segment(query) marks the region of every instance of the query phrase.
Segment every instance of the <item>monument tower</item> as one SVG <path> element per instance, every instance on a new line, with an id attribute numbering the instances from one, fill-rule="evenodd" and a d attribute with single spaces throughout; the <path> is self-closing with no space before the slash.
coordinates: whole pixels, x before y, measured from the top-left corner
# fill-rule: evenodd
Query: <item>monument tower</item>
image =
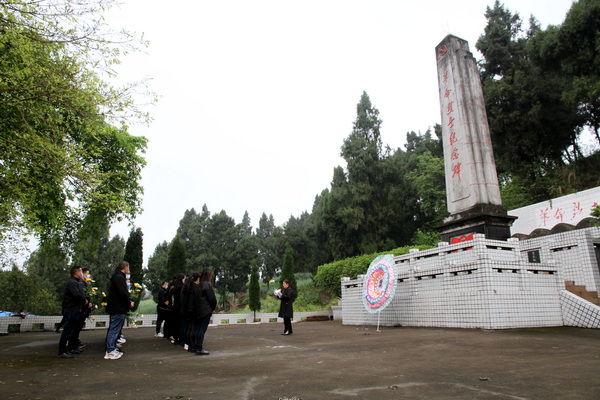
<path id="1" fill-rule="evenodd" d="M 502 205 L 489 128 L 479 73 L 475 60 L 468 46 L 468 42 L 449 34 L 436 48 L 439 90 L 442 122 L 442 132 L 447 200 L 447 207 L 450 215 L 445 218 L 439 229 L 442 234 L 442 240 L 449 242 L 464 240 L 475 233 L 484 233 L 487 239 L 505 240 L 510 237 L 510 227 L 515 218 L 508 216 L 506 210 Z"/>

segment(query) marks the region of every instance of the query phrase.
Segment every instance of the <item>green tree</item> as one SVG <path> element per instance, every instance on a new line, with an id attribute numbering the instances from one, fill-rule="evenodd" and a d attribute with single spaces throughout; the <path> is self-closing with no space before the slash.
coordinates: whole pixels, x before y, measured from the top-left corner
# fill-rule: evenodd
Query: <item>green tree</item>
<path id="1" fill-rule="evenodd" d="M 412 185 L 418 196 L 417 203 L 421 217 L 421 228 L 427 231 L 434 231 L 436 226 L 440 225 L 443 218 L 447 214 L 445 182 L 444 163 L 443 158 L 434 157 L 431 153 L 427 152 L 417 157 L 417 163 L 416 168 L 408 172 L 407 179 Z"/>
<path id="2" fill-rule="evenodd" d="M 294 259 L 292 249 L 290 245 L 287 242 L 286 244 L 284 256 L 282 270 L 280 277 L 280 288 L 282 288 L 282 284 L 284 280 L 289 280 L 293 289 L 293 293 L 292 300 L 293 302 L 298 296 L 298 290 L 295 277 L 294 270 Z"/>
<path id="3" fill-rule="evenodd" d="M 148 121 L 147 115 L 139 111 L 133 101 L 134 87 L 115 88 L 101 78 L 98 68 L 110 74 L 110 66 L 118 61 L 117 56 L 129 43 L 136 48 L 128 34 L 116 35 L 112 43 L 100 13 L 113 4 L 111 0 L 58 1 L 36 2 L 11 0 L 0 2 L 0 124 L 0 239 L 12 229 L 34 232 L 43 239 L 61 232 L 65 241 L 72 242 L 86 215 L 93 212 L 104 216 L 110 221 L 124 217 L 131 218 L 140 211 L 142 189 L 139 184 L 140 172 L 145 162 L 141 156 L 146 146 L 146 138 L 130 136 L 124 123 L 128 121 Z"/>
<path id="4" fill-rule="evenodd" d="M 4 310 L 16 313 L 28 313 L 40 315 L 59 315 L 61 312 L 60 303 L 56 301 L 56 296 L 40 284 L 39 278 L 14 268 L 12 271 L 0 271 L 0 292 L 11 294 L 0 296 L 0 310 Z M 63 293 L 67 281 L 69 277 L 67 273 L 64 277 L 64 281 L 62 287 Z"/>
<path id="5" fill-rule="evenodd" d="M 312 216 L 306 212 L 303 212 L 298 219 L 292 215 L 284 226 L 284 240 L 292 247 L 297 272 L 316 272 L 317 265 L 314 262 L 317 243 L 314 242 L 311 237 L 313 225 Z"/>
<path id="6" fill-rule="evenodd" d="M 69 275 L 69 271 L 67 251 L 63 248 L 59 237 L 56 236 L 39 244 L 38 249 L 33 252 L 25 263 L 25 268 L 29 276 L 34 276 L 38 278 L 39 285 L 47 290 L 54 295 L 54 301 L 57 302 L 61 300 L 64 292 L 64 286 Z"/>
<path id="7" fill-rule="evenodd" d="M 382 223 L 382 217 L 380 208 L 386 199 L 383 190 L 382 158 L 384 157 L 380 131 L 382 121 L 379 117 L 379 111 L 373 106 L 367 93 L 363 92 L 360 101 L 357 105 L 357 116 L 351 134 L 345 139 L 341 149 L 341 154 L 347 164 L 347 171 L 348 187 L 350 196 L 346 201 L 346 211 L 351 215 L 352 223 L 347 225 L 354 234 L 360 252 L 372 252 L 382 247 L 384 238 L 389 234 L 387 224 Z"/>
<path id="8" fill-rule="evenodd" d="M 518 14 L 513 14 L 496 0 L 493 8 L 488 7 L 485 16 L 489 20 L 484 33 L 475 45 L 484 56 L 481 66 L 482 84 L 498 172 L 505 176 L 504 181 L 509 182 L 516 176 L 526 190 L 531 202 L 546 200 L 551 194 L 552 186 L 557 186 L 552 175 L 554 170 L 564 165 L 565 161 L 574 160 L 582 156 L 577 141 L 578 106 L 563 95 L 570 85 L 570 76 L 555 70 L 537 56 L 540 47 L 546 48 L 549 43 L 535 45 L 542 32 L 538 24 L 532 17 L 529 30 L 522 29 L 522 22 Z M 553 183 L 540 185 L 539 181 L 546 179 Z"/>
<path id="9" fill-rule="evenodd" d="M 561 74 L 569 76 L 571 80 L 570 85 L 562 95 L 565 100 L 572 104 L 576 104 L 579 115 L 578 125 L 579 129 L 589 128 L 595 135 L 597 142 L 600 143 L 600 56 L 598 52 L 598 44 L 600 40 L 600 3 L 595 0 L 579 0 L 573 4 L 566 17 L 565 21 L 558 27 L 550 27 L 533 38 L 534 53 L 548 69 L 558 70 Z"/>
<path id="10" fill-rule="evenodd" d="M 129 263 L 133 297 L 134 305 L 133 311 L 137 310 L 143 291 L 141 287 L 144 281 L 143 258 L 143 233 L 140 227 L 131 229 L 125 248 L 124 260 Z M 139 288 L 135 287 L 140 284 Z"/>
<path id="11" fill-rule="evenodd" d="M 117 235 L 110 239 L 107 232 L 107 235 L 102 239 L 98 253 L 97 265 L 90 266 L 97 287 L 106 292 L 108 291 L 110 280 L 114 274 L 119 263 L 124 259 L 125 247 L 125 239 Z"/>
<path id="12" fill-rule="evenodd" d="M 145 281 L 146 287 L 149 287 L 155 301 L 158 301 L 158 295 L 159 289 L 164 281 L 170 280 L 173 278 L 167 274 L 167 266 L 169 250 L 169 244 L 165 241 L 164 241 L 156 246 L 153 253 L 149 258 L 146 272 L 145 273 Z"/>
<path id="13" fill-rule="evenodd" d="M 259 268 L 257 262 L 253 260 L 252 267 L 252 271 L 251 273 L 249 287 L 248 286 L 249 307 L 254 313 L 254 320 L 256 320 L 256 312 L 261 309 L 260 293 L 259 276 Z"/>
<path id="14" fill-rule="evenodd" d="M 169 247 L 167 260 L 166 267 L 166 277 L 173 277 L 180 273 L 187 273 L 187 260 L 186 258 L 185 247 L 182 240 L 177 236 L 171 241 Z"/>
<path id="15" fill-rule="evenodd" d="M 278 250 L 278 243 L 282 233 L 280 228 L 275 226 L 273 215 L 271 213 L 268 217 L 264 212 L 259 221 L 259 225 L 256 231 L 256 235 L 258 250 L 258 260 L 260 272 L 264 283 L 268 283 L 276 274 L 282 262 L 281 255 Z"/>

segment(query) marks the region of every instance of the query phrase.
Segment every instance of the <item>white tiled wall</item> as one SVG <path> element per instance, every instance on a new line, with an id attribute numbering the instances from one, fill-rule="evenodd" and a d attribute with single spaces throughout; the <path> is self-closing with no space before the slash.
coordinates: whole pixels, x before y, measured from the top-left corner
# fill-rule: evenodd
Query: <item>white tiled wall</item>
<path id="1" fill-rule="evenodd" d="M 565 317 L 564 322 L 564 326 L 573 326 L 600 329 L 600 307 L 596 306 L 565 290 L 562 290 L 560 294 L 561 298 L 561 303 Z"/>
<path id="2" fill-rule="evenodd" d="M 558 326 L 563 325 L 564 306 L 561 308 L 561 291 L 564 287 L 564 280 L 570 280 L 574 276 L 581 277 L 582 284 L 595 282 L 593 270 L 597 265 L 593 251 L 588 249 L 590 243 L 600 236 L 600 228 L 590 228 L 552 236 L 553 242 L 546 244 L 542 238 L 526 244 L 515 239 L 504 242 L 488 240 L 482 235 L 476 235 L 473 241 L 454 244 L 440 243 L 437 248 L 424 251 L 412 250 L 409 254 L 395 257 L 398 277 L 397 287 L 392 302 L 379 315 L 367 313 L 362 303 L 364 275 L 354 280 L 343 278 L 341 283 L 343 303 L 342 311 L 343 323 L 348 325 L 417 326 L 498 329 L 508 328 Z M 537 246 L 540 250 L 541 263 L 528 263 L 527 249 Z M 556 247 L 573 240 L 579 245 L 564 253 L 555 251 Z"/>

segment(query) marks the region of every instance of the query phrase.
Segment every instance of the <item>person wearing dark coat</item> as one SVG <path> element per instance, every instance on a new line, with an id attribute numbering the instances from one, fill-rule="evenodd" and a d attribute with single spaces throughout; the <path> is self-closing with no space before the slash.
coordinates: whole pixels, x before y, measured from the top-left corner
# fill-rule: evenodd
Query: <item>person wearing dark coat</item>
<path id="1" fill-rule="evenodd" d="M 281 302 L 278 317 L 283 318 L 284 322 L 284 331 L 281 335 L 289 335 L 293 334 L 291 321 L 293 317 L 293 290 L 291 286 L 291 282 L 287 279 L 283 281 L 283 289 L 278 296 L 278 297 Z"/>
<path id="2" fill-rule="evenodd" d="M 130 268 L 128 262 L 122 261 L 110 281 L 106 310 L 110 317 L 109 328 L 107 329 L 106 342 L 106 350 L 105 359 L 116 359 L 120 358 L 122 354 L 117 349 L 117 341 L 120 335 L 121 329 L 125 321 L 126 315 L 129 310 L 134 307 L 134 303 L 130 300 L 129 291 L 127 287 L 127 278 Z"/>
<path id="3" fill-rule="evenodd" d="M 199 286 L 200 278 L 200 273 L 196 272 L 193 272 L 190 277 L 186 280 L 181 293 L 182 326 L 185 325 L 185 333 L 182 333 L 182 338 L 180 339 L 184 344 L 184 348 L 191 352 L 196 352 L 195 343 L 195 338 L 197 334 L 198 325 L 195 320 L 195 304 L 194 300 L 195 294 Z"/>
<path id="4" fill-rule="evenodd" d="M 69 340 L 69 344 L 68 351 L 74 354 L 80 354 L 85 346 L 80 340 L 79 337 L 80 333 L 85 325 L 85 321 L 90 315 L 92 306 L 90 297 L 86 295 L 86 306 L 82 307 L 82 311 L 79 318 L 73 333 Z M 90 271 L 88 268 L 81 268 L 82 272 L 82 277 L 79 281 L 79 284 L 85 295 L 86 292 L 86 288 L 88 285 L 92 285 L 92 279 Z"/>
<path id="5" fill-rule="evenodd" d="M 211 282 L 213 274 L 212 270 L 208 269 L 204 269 L 201 274 L 197 282 L 193 289 L 190 309 L 193 322 L 195 335 L 192 335 L 193 345 L 194 351 L 196 355 L 209 355 L 209 352 L 203 349 L 203 341 L 213 313 L 217 304 L 216 297 Z"/>
<path id="6" fill-rule="evenodd" d="M 185 310 L 182 309 L 182 292 L 187 277 L 182 273 L 179 273 L 174 279 L 169 288 L 169 295 L 172 299 L 171 327 L 170 331 L 173 337 L 172 344 L 184 345 L 185 339 L 186 327 L 185 319 L 181 319 Z"/>
<path id="7" fill-rule="evenodd" d="M 77 324 L 83 309 L 87 304 L 83 287 L 81 283 L 82 275 L 81 267 L 77 266 L 73 266 L 70 271 L 71 276 L 67 282 L 64 293 L 62 306 L 64 319 L 65 320 L 63 330 L 59 342 L 58 356 L 62 358 L 73 358 L 73 354 L 68 349 L 75 349 L 76 343 L 71 343 L 73 334 L 75 332 Z"/>
<path id="8" fill-rule="evenodd" d="M 171 336 L 169 329 L 168 321 L 171 311 L 171 303 L 168 296 L 167 289 L 168 291 L 169 282 L 165 280 L 159 289 L 158 296 L 157 311 L 156 332 L 155 337 L 167 337 Z M 161 326 L 164 320 L 164 334 L 161 333 Z"/>

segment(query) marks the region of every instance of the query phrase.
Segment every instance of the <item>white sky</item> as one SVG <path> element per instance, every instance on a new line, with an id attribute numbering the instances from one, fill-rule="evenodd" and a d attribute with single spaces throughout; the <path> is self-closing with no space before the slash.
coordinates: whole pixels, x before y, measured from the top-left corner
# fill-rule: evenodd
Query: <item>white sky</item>
<path id="1" fill-rule="evenodd" d="M 315 196 L 330 185 L 334 167 L 346 164 L 339 156 L 343 140 L 350 134 L 362 92 L 366 91 L 382 117 L 382 141 L 394 149 L 403 146 L 407 131 L 424 132 L 440 120 L 435 54 L 435 46 L 451 33 L 468 41 L 472 52 L 479 58 L 474 45 L 486 26 L 485 6 L 493 6 L 493 0 L 299 1 L 226 1 L 188 1 L 124 0 L 124 5 L 110 13 L 108 21 L 113 27 L 141 33 L 152 43 L 146 53 L 126 57 L 119 69 L 122 80 L 131 81 L 152 77 L 151 88 L 161 96 L 157 105 L 149 109 L 155 121 L 149 126 L 131 126 L 130 134 L 145 136 L 149 141 L 142 181 L 145 191 L 142 214 L 134 222 L 144 232 L 144 260 L 148 258 L 160 242 L 172 240 L 186 208 L 200 210 L 205 203 L 211 213 L 225 211 L 239 224 L 245 211 L 249 212 L 252 225 L 255 229 L 262 213 L 273 214 L 277 225 L 312 208 Z M 526 21 L 532 13 L 544 27 L 563 22 L 573 0 L 504 0 L 505 7 Z M 118 234 L 127 239 L 130 227 L 122 223 L 112 226 L 111 235 Z"/>

